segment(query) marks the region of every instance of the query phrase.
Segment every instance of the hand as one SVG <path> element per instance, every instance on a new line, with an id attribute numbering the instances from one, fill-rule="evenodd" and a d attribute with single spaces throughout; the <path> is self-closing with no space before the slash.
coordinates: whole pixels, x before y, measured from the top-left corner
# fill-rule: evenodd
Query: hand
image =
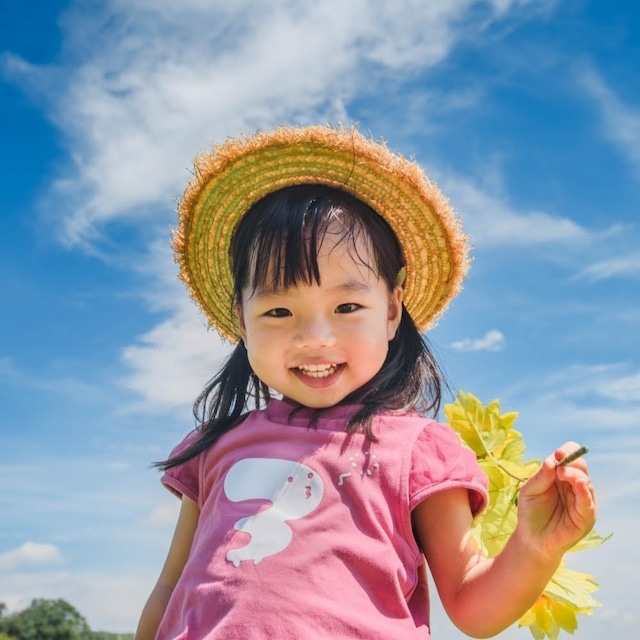
<path id="1" fill-rule="evenodd" d="M 573 442 L 567 442 L 545 459 L 539 471 L 524 484 L 520 491 L 518 506 L 518 522 L 517 531 L 532 549 L 547 557 L 561 556 L 591 530 L 596 520 L 596 501 L 586 462 L 582 457 L 562 467 L 556 467 L 556 462 L 577 449 L 579 445 Z"/>

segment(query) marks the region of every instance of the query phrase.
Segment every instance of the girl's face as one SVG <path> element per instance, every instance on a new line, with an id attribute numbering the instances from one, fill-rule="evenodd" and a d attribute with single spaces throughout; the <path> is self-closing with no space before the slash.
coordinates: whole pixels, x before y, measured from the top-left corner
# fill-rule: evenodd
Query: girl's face
<path id="1" fill-rule="evenodd" d="M 255 374 L 267 385 L 285 397 L 311 408 L 325 408 L 335 405 L 371 379 L 381 368 L 387 354 L 389 340 L 394 337 L 400 321 L 402 308 L 402 290 L 397 286 L 391 293 L 386 283 L 368 266 L 376 263 L 364 241 L 356 241 L 355 251 L 345 243 L 337 240 L 340 236 L 329 232 L 325 235 L 317 257 L 321 284 L 300 284 L 284 289 L 245 289 L 238 307 L 239 321 L 250 364 Z"/>

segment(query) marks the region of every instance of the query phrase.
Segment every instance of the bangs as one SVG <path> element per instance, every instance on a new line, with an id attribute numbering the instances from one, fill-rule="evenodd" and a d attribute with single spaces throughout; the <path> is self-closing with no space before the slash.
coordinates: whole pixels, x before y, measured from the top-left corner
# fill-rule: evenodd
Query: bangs
<path id="1" fill-rule="evenodd" d="M 236 302 L 244 289 L 282 290 L 299 285 L 321 285 L 318 263 L 318 254 L 327 235 L 331 236 L 336 245 L 347 243 L 347 251 L 352 258 L 385 279 L 391 287 L 403 262 L 399 244 L 388 224 L 368 206 L 345 192 L 320 185 L 301 185 L 280 190 L 270 194 L 252 207 L 238 224 L 231 246 Z M 363 252 L 363 246 L 369 250 Z"/>

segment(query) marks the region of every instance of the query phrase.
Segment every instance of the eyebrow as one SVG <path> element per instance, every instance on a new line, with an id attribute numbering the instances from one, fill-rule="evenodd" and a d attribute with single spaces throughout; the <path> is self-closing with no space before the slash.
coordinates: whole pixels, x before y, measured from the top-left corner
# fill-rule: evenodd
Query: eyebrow
<path id="1" fill-rule="evenodd" d="M 370 291 L 371 287 L 367 282 L 356 279 L 349 279 L 327 290 L 329 293 L 334 292 L 338 293 L 343 292 L 347 293 L 351 292 L 356 293 L 362 293 Z M 257 288 L 254 292 L 251 297 L 256 297 L 262 299 L 267 299 L 279 296 L 288 289 L 283 287 L 277 288 L 270 288 Z M 290 288 L 296 288 L 293 284 Z"/>
<path id="2" fill-rule="evenodd" d="M 368 283 L 364 281 L 354 279 L 350 279 L 329 290 L 332 290 L 350 292 L 363 292 L 370 291 L 372 287 Z"/>

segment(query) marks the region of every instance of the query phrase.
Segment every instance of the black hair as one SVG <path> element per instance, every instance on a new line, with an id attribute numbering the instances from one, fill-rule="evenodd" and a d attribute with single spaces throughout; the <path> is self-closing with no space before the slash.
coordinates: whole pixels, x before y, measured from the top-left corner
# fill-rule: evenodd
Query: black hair
<path id="1" fill-rule="evenodd" d="M 305 284 L 321 284 L 317 256 L 325 234 L 330 230 L 333 235 L 337 226 L 341 229 L 340 242 L 347 242 L 352 256 L 374 271 L 393 291 L 399 273 L 405 263 L 401 247 L 390 225 L 369 206 L 345 191 L 324 185 L 305 184 L 277 190 L 254 204 L 238 223 L 231 242 L 230 256 L 234 286 L 234 298 L 228 302 L 234 307 L 240 302 L 243 290 L 270 287 L 276 289 Z M 349 434 L 363 429 L 369 438 L 376 441 L 371 425 L 374 415 L 382 409 L 401 410 L 412 409 L 422 414 L 437 413 L 440 407 L 444 378 L 428 345 L 403 304 L 400 322 L 395 337 L 390 341 L 387 356 L 381 368 L 373 378 L 338 403 L 363 405 L 349 420 L 346 429 Z M 219 371 L 207 384 L 194 403 L 193 411 L 201 436 L 180 454 L 155 465 L 164 470 L 183 463 L 208 448 L 222 435 L 238 424 L 251 409 L 264 407 L 271 396 L 270 390 L 251 369 L 245 345 L 240 341 Z M 374 264 L 368 264 L 365 257 L 357 254 L 358 240 L 363 240 L 374 260 Z M 314 414 L 318 419 L 323 409 L 316 409 Z"/>

